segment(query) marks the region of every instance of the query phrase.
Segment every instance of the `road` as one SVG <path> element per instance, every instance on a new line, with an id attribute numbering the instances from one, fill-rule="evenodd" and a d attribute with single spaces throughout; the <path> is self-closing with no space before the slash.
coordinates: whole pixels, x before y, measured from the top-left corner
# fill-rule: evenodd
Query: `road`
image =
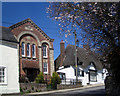
<path id="1" fill-rule="evenodd" d="M 97 87 L 84 89 L 80 90 L 82 89 L 78 90 L 71 91 L 63 92 L 59 92 L 47 94 L 31 95 L 29 96 L 105 96 L 105 87 L 103 86 L 99 86 L 101 87 Z M 27 94 L 27 96 L 28 96 L 28 95 Z"/>
<path id="2" fill-rule="evenodd" d="M 98 86 L 100 87 L 96 87 L 81 89 L 79 89 L 72 91 L 58 92 L 60 91 L 52 93 L 40 94 L 33 94 L 35 95 L 31 94 L 26 94 L 22 95 L 18 94 L 20 95 L 1 95 L 4 96 L 105 96 L 105 87 L 103 86 Z"/>

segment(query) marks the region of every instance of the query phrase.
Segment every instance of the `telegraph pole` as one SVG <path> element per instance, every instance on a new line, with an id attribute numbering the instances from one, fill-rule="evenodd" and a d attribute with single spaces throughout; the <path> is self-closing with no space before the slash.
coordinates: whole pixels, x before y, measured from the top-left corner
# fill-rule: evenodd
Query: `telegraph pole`
<path id="1" fill-rule="evenodd" d="M 76 32 L 77 31 L 73 32 L 75 36 L 75 62 L 76 74 L 76 84 L 78 82 L 77 69 L 77 50 L 76 43 L 76 39 L 77 35 Z"/>

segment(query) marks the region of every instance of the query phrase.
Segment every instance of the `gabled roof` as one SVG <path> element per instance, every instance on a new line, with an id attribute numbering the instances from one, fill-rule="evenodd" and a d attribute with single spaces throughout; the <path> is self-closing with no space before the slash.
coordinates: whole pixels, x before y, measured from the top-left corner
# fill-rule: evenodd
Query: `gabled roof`
<path id="1" fill-rule="evenodd" d="M 28 19 L 26 19 L 13 25 L 8 28 L 13 29 L 22 25 L 28 22 L 30 22 L 33 26 L 34 27 L 40 32 L 41 32 L 43 36 L 44 36 L 49 40 L 54 41 L 54 39 L 52 39 L 39 28 L 29 17 Z"/>
<path id="2" fill-rule="evenodd" d="M 95 67 L 99 70 L 101 70 L 103 68 L 102 63 L 101 63 L 99 58 L 98 55 L 95 55 L 97 54 L 89 50 L 87 50 L 84 48 L 82 48 L 78 47 L 77 55 L 78 65 L 79 65 L 83 68 L 87 68 L 88 64 L 89 66 L 91 62 L 94 62 Z M 63 62 L 63 66 L 69 66 L 67 65 L 75 66 L 75 46 L 73 45 L 68 45 L 65 50 Z M 60 54 L 57 59 L 56 58 L 55 63 L 56 68 L 57 70 L 59 66 L 60 68 L 60 60 L 61 62 Z M 82 65 L 80 64 L 83 63 Z"/>
<path id="3" fill-rule="evenodd" d="M 11 42 L 18 43 L 18 42 L 9 28 L 5 27 L 2 27 L 1 25 L 0 30 L 0 40 L 8 41 Z"/>

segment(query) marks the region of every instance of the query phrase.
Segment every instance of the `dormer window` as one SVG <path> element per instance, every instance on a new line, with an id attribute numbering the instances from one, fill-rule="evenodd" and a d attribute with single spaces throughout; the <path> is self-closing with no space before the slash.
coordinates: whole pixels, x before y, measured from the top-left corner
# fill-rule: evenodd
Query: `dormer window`
<path id="1" fill-rule="evenodd" d="M 43 44 L 43 58 L 47 58 L 47 45 L 45 44 Z"/>
<path id="2" fill-rule="evenodd" d="M 27 57 L 30 57 L 30 43 L 27 43 Z"/>
<path id="3" fill-rule="evenodd" d="M 25 57 L 25 44 L 26 43 L 22 42 L 22 56 Z"/>
<path id="4" fill-rule="evenodd" d="M 35 58 L 36 57 L 36 53 L 35 50 L 36 52 L 35 44 L 33 44 L 32 47 L 32 57 Z"/>

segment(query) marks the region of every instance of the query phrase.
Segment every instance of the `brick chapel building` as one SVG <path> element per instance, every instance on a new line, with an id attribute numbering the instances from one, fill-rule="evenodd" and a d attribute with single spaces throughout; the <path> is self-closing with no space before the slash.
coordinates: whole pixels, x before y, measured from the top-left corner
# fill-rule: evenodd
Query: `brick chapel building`
<path id="1" fill-rule="evenodd" d="M 16 38 L 18 40 L 19 44 L 18 48 L 19 50 L 19 65 L 20 77 L 24 76 L 27 77 L 30 82 L 33 82 L 35 79 L 37 75 L 40 71 L 44 73 L 44 79 L 50 79 L 50 77 L 54 71 L 54 58 L 53 54 L 54 50 L 53 47 L 53 43 L 54 39 L 52 39 L 43 32 L 32 20 L 28 18 L 29 19 L 24 20 L 9 27 Z"/>

